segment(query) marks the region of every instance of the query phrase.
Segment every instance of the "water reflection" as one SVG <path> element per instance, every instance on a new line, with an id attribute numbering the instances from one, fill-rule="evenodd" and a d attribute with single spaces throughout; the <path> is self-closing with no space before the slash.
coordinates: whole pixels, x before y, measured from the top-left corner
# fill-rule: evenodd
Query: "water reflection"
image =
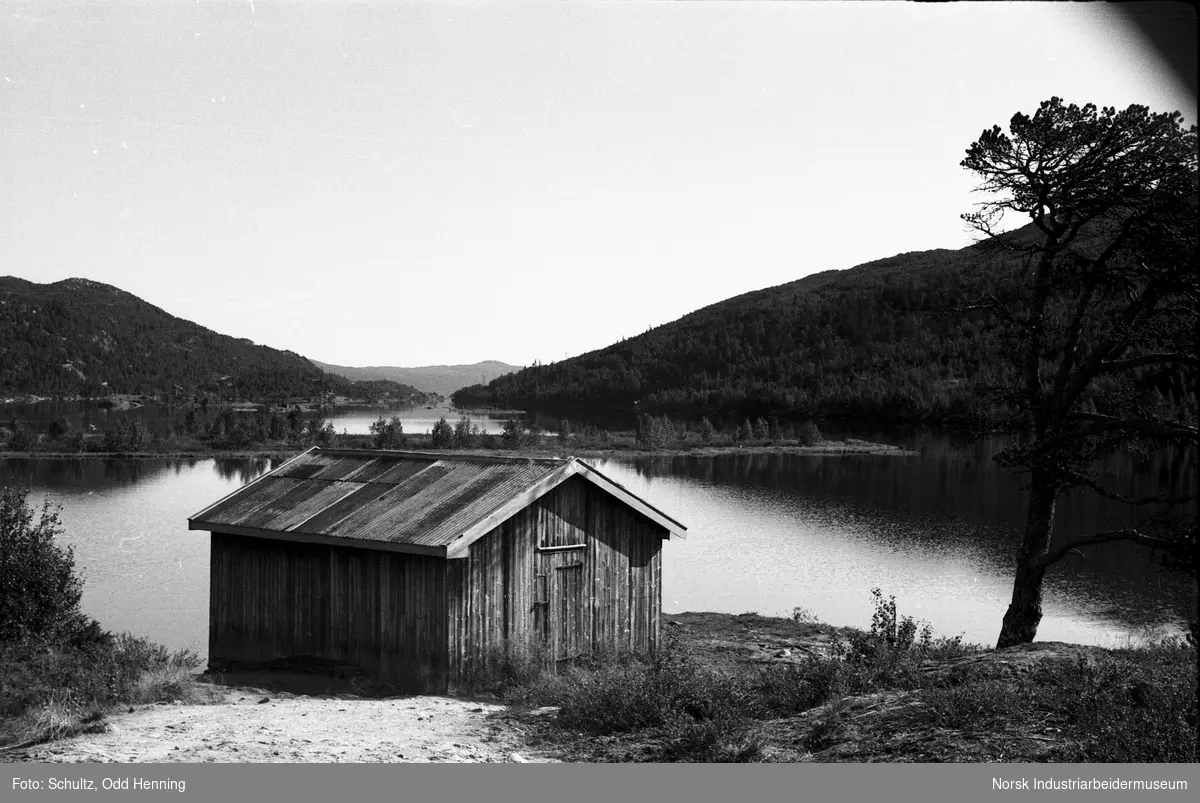
<path id="1" fill-rule="evenodd" d="M 65 490 L 76 489 L 93 490 L 97 488 L 136 484 L 172 469 L 172 460 L 132 460 L 117 458 L 86 458 L 46 459 L 9 457 L 3 460 L 3 468 L 0 475 L 6 482 L 16 481 L 32 487 L 47 486 Z"/>
<path id="2" fill-rule="evenodd" d="M 213 459 L 213 470 L 221 479 L 239 486 L 247 483 L 274 468 L 277 461 L 267 458 L 225 459 Z"/>
<path id="3" fill-rule="evenodd" d="M 664 555 L 663 600 L 666 611 L 709 610 L 786 615 L 800 605 L 833 624 L 866 625 L 870 620 L 869 590 L 875 585 L 896 596 L 903 613 L 930 620 L 939 632 L 992 642 L 1011 588 L 1012 546 L 1020 528 L 1024 493 L 1020 482 L 988 459 L 1000 446 L 992 442 L 956 446 L 950 439 L 922 435 L 909 443 L 921 453 L 911 457 L 821 457 L 773 454 L 738 454 L 715 457 L 644 457 L 593 462 L 606 474 L 689 526 L 688 540 L 668 543 Z M 62 505 L 66 536 L 85 572 L 84 608 L 108 627 L 153 636 L 169 646 L 205 650 L 208 612 L 208 535 L 187 530 L 187 518 L 284 461 L 280 459 L 9 459 L 0 460 L 0 483 L 24 482 L 38 503 L 43 496 Z M 1144 627 L 1175 623 L 1191 599 L 1191 586 L 1177 574 L 1161 571 L 1154 554 L 1134 544 L 1110 543 L 1073 556 L 1053 567 L 1046 591 L 1046 615 L 1039 638 L 1110 644 Z M 1113 481 L 1144 489 L 1195 483 L 1195 458 L 1166 453 L 1142 461 L 1118 460 L 1111 465 Z M 1079 495 L 1065 498 L 1058 512 L 1061 532 L 1117 527 L 1130 513 L 1122 506 Z"/>
<path id="4" fill-rule="evenodd" d="M 602 471 L 681 517 L 691 529 L 688 542 L 669 545 L 663 597 L 668 610 L 711 608 L 787 615 L 794 606 L 805 606 L 826 620 L 850 625 L 869 621 L 868 589 L 876 584 L 944 631 L 991 642 L 1011 590 L 1012 552 L 1022 529 L 1025 493 L 1022 480 L 1007 473 L 989 459 L 1003 444 L 997 441 L 956 445 L 948 438 L 926 441 L 917 457 L 865 456 L 831 458 L 778 454 L 738 454 L 707 458 L 679 456 L 643 457 L 604 462 Z M 1193 585 L 1180 574 L 1164 570 L 1156 553 L 1133 543 L 1113 542 L 1081 550 L 1052 567 L 1046 591 L 1046 612 L 1040 638 L 1107 643 L 1148 627 L 1179 627 L 1194 603 Z M 1105 468 L 1114 487 L 1145 494 L 1194 483 L 1195 461 L 1167 452 L 1144 461 L 1115 458 Z M 1056 529 L 1062 536 L 1134 524 L 1137 514 L 1122 504 L 1080 494 L 1064 497 L 1057 511 Z"/>
<path id="5" fill-rule="evenodd" d="M 207 641 L 209 540 L 207 534 L 187 531 L 187 518 L 268 469 L 270 461 L 254 460 L 144 459 L 41 459 L 15 458 L 0 461 L 0 486 L 19 482 L 30 488 L 30 501 L 38 507 L 44 499 L 61 508 L 65 543 L 75 548 L 76 565 L 85 578 L 82 608 L 112 630 L 150 636 L 171 648 L 186 647 L 205 653 Z"/>

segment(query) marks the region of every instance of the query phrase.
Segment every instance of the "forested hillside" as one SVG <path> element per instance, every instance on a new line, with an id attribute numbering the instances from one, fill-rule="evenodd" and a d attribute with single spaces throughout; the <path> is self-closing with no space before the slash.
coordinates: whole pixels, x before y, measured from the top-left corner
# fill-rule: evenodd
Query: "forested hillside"
<path id="1" fill-rule="evenodd" d="M 409 397 L 420 393 L 410 387 L 390 382 L 357 383 L 323 372 L 302 356 L 223 335 L 174 316 L 118 288 L 85 279 L 70 279 L 50 284 L 38 284 L 14 277 L 0 277 L 0 395 L 29 395 L 98 397 L 113 394 L 169 394 L 176 398 L 198 393 L 218 399 L 263 399 L 289 397 L 311 397 L 330 392 L 347 395 Z"/>
<path id="2" fill-rule="evenodd" d="M 714 304 L 639 336 L 569 360 L 531 367 L 458 392 L 452 397 L 458 406 L 490 405 L 558 411 L 593 410 L 701 415 L 729 420 L 745 416 L 802 417 L 811 415 L 885 420 L 954 419 L 982 412 L 978 389 L 996 378 L 1002 341 L 993 324 L 950 311 L 985 291 L 1003 294 L 1017 293 L 1019 265 L 991 250 L 971 247 L 957 251 L 937 250 L 902 254 L 841 271 L 828 271 Z"/>

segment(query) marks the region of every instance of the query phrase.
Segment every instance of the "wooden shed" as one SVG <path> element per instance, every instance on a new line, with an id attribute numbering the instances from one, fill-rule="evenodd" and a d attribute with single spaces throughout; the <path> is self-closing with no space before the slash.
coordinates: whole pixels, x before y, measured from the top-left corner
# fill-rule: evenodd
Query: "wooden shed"
<path id="1" fill-rule="evenodd" d="M 531 459 L 433 453 L 312 448 L 189 518 L 189 529 L 211 531 L 209 666 L 214 672 L 244 666 L 312 662 L 348 666 L 413 691 L 442 691 L 466 670 L 515 648 L 559 662 L 596 649 L 652 653 L 659 639 L 662 541 L 685 535 L 686 527 L 578 459 Z"/>

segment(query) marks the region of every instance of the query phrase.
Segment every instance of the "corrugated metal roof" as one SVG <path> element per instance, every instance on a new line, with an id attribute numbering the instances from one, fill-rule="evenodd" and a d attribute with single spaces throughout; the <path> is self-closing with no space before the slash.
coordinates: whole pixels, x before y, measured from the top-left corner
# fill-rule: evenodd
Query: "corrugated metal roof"
<path id="1" fill-rule="evenodd" d="M 419 453 L 311 449 L 197 514 L 189 521 L 192 529 L 246 528 L 260 531 L 340 538 L 438 548 L 451 544 L 467 530 L 540 481 L 570 465 L 570 459 L 514 459 Z"/>

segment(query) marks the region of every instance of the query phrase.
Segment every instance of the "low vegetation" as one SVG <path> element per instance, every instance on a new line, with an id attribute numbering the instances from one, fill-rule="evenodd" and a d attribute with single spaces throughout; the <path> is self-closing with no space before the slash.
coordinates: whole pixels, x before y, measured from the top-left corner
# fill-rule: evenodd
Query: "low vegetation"
<path id="1" fill-rule="evenodd" d="M 815 761 L 1193 762 L 1197 760 L 1196 647 L 1179 639 L 1119 651 L 1048 643 L 1000 653 L 933 635 L 928 625 L 897 615 L 895 601 L 875 591 L 876 614 L 868 632 L 830 628 L 799 616 L 793 621 L 751 615 L 685 614 L 667 617 L 664 644 L 651 660 L 627 655 L 591 657 L 555 674 L 507 669 L 492 680 L 505 699 L 521 709 L 545 747 L 569 760 L 681 762 Z"/>
<path id="2" fill-rule="evenodd" d="M 79 610 L 83 580 L 75 573 L 73 549 L 59 545 L 62 529 L 56 512 L 46 505 L 37 513 L 31 508 L 22 489 L 9 487 L 0 491 L 0 750 L 105 729 L 105 715 L 120 707 L 162 701 L 203 702 L 207 697 L 194 682 L 192 673 L 199 665 L 199 657 L 187 650 L 172 651 L 131 634 L 111 634 Z"/>
<path id="3" fill-rule="evenodd" d="M 382 449 L 487 450 L 569 452 L 637 450 L 641 451 L 744 447 L 814 447 L 825 442 L 815 422 L 809 421 L 797 425 L 779 420 L 768 421 L 760 417 L 752 423 L 749 419 L 726 430 L 718 429 L 706 417 L 695 422 L 675 421 L 666 416 L 640 416 L 633 431 L 611 430 L 589 425 L 576 429 L 568 418 L 558 419 L 555 431 L 546 431 L 534 423 L 513 418 L 505 421 L 501 433 L 486 433 L 465 414 L 452 424 L 443 416 L 427 434 L 405 434 L 399 417 L 381 418 L 371 425 L 369 438 L 342 435 L 336 438 L 340 444 Z"/>
<path id="4" fill-rule="evenodd" d="M 34 431 L 28 424 L 12 419 L 0 428 L 0 441 L 8 451 L 44 454 L 78 454 L 97 453 L 110 455 L 191 453 L 215 451 L 237 452 L 251 450 L 292 451 L 314 445 L 328 446 L 335 444 L 335 432 L 331 424 L 321 416 L 306 417 L 298 406 L 282 412 L 271 412 L 264 408 L 247 412 L 228 407 L 210 409 L 203 405 L 181 409 L 171 417 L 148 421 L 138 417 L 121 418 L 107 429 L 87 432 L 73 428 L 65 417 L 51 421 L 44 431 Z"/>

